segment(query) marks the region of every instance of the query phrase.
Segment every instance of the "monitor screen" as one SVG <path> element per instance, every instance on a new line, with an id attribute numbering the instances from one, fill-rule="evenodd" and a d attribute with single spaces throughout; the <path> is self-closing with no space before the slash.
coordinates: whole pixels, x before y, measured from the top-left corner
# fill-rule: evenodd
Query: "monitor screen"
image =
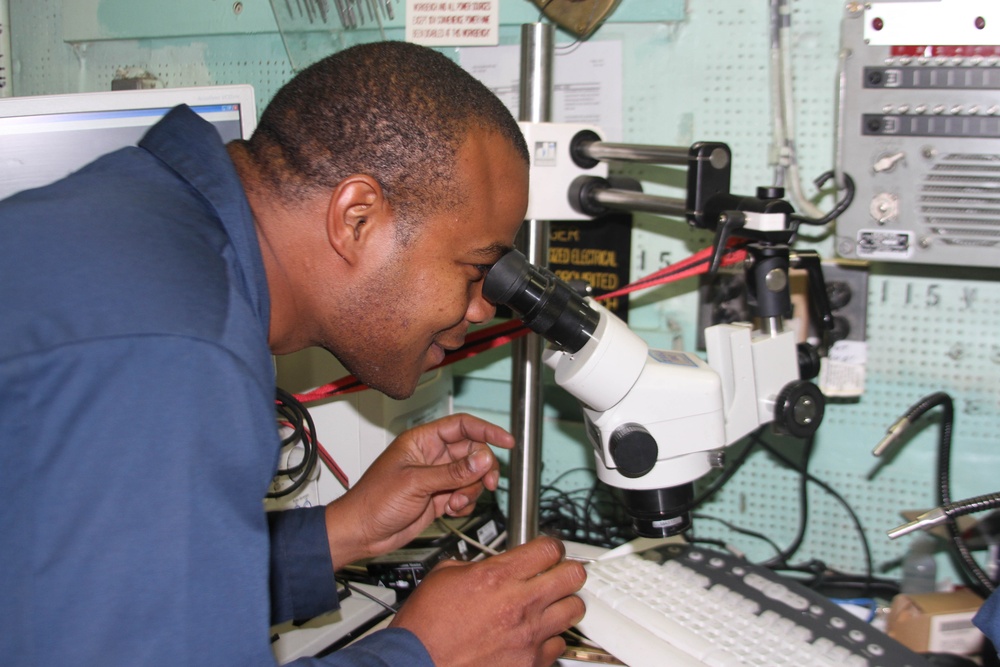
<path id="1" fill-rule="evenodd" d="M 257 123 L 253 89 L 248 84 L 206 87 L 103 92 L 8 98 L 0 99 L 0 200 L 24 189 L 42 186 L 68 175 L 101 155 L 125 146 L 135 145 L 145 132 L 174 106 L 184 103 L 215 126 L 224 141 L 249 137 Z"/>

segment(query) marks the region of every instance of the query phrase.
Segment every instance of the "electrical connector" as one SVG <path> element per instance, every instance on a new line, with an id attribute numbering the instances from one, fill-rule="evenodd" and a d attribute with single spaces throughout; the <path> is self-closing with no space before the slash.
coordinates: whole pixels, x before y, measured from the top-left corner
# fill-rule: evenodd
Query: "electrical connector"
<path id="1" fill-rule="evenodd" d="M 879 441 L 873 450 L 873 455 L 877 457 L 881 456 L 893 442 L 895 442 L 910 425 L 911 421 L 908 417 L 904 416 L 898 420 L 887 430 L 887 434 Z"/>
<path id="2" fill-rule="evenodd" d="M 914 520 L 902 525 L 888 531 L 887 534 L 890 539 L 894 539 L 913 532 L 917 530 L 926 530 L 942 524 L 948 521 L 949 517 L 943 508 L 936 508 L 918 516 Z"/>

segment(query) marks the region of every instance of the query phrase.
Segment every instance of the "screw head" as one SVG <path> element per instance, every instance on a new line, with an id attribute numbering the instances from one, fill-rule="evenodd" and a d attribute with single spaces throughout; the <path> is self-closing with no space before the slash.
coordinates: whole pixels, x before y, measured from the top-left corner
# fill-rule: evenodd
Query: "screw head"
<path id="1" fill-rule="evenodd" d="M 708 452 L 708 458 L 709 466 L 714 469 L 724 468 L 725 462 L 725 452 L 722 450 L 713 450 Z"/>
<path id="2" fill-rule="evenodd" d="M 775 268 L 768 272 L 765 277 L 765 284 L 768 290 L 775 292 L 783 291 L 788 285 L 788 276 L 784 270 Z"/>

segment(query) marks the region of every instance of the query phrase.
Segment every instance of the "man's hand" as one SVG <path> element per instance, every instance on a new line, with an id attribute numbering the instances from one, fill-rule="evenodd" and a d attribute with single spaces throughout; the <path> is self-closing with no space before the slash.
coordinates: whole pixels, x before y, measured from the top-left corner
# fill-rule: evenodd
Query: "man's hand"
<path id="1" fill-rule="evenodd" d="M 476 500 L 484 489 L 496 490 L 499 479 L 499 463 L 487 443 L 508 449 L 514 446 L 514 438 L 500 427 L 466 414 L 457 414 L 416 427 L 397 437 L 348 492 L 328 505 L 326 511 L 327 531 L 334 565 L 338 568 L 362 558 L 389 552 L 407 544 L 435 519 L 445 514 L 464 516 L 472 512 Z"/>
<path id="2" fill-rule="evenodd" d="M 423 642 L 437 667 L 481 666 L 490 664 L 510 667 L 551 665 L 565 649 L 565 642 L 559 635 L 583 618 L 585 607 L 581 599 L 573 594 L 581 588 L 587 576 L 580 562 L 563 560 L 564 550 L 561 541 L 543 537 L 484 561 L 469 564 L 446 560 L 434 568 L 409 597 L 392 622 L 393 626 L 409 629 Z"/>

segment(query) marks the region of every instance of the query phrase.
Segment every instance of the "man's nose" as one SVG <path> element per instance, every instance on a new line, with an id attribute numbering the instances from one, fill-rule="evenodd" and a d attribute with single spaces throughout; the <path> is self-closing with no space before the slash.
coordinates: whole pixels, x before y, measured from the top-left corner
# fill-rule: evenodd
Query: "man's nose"
<path id="1" fill-rule="evenodd" d="M 466 318 L 470 323 L 477 324 L 484 324 L 492 320 L 496 312 L 496 307 L 482 296 L 482 281 L 480 281 L 477 286 L 471 300 L 467 311 Z"/>

